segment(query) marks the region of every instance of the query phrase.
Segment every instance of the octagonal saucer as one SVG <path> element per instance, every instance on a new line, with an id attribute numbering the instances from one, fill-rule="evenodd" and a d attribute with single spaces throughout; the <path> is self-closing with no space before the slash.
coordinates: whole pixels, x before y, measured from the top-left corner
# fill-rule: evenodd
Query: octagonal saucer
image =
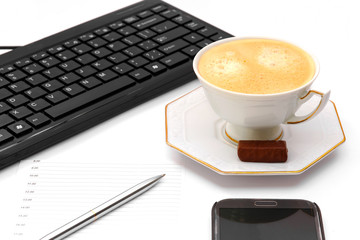
<path id="1" fill-rule="evenodd" d="M 221 119 L 214 113 L 205 96 L 202 87 L 200 87 L 192 91 L 166 105 L 165 111 L 166 119 L 166 141 L 168 145 L 206 167 L 220 174 L 227 175 L 293 175 L 300 174 L 312 167 L 340 145 L 345 142 L 346 139 L 334 101 L 329 101 L 324 110 L 312 120 L 299 124 L 283 125 L 283 133 L 282 140 L 286 140 L 288 151 L 288 160 L 284 163 L 258 163 L 244 162 L 240 161 L 237 155 L 237 146 L 224 137 L 224 129 L 225 121 Z M 298 111 L 304 113 L 309 112 L 318 103 L 316 99 L 312 99 Z"/>

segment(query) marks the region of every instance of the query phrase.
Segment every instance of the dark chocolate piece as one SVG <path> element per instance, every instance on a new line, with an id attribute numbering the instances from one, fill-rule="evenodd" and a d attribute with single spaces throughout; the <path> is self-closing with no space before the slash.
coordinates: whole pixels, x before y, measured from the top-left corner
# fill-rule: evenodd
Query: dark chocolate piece
<path id="1" fill-rule="evenodd" d="M 287 158 L 287 149 L 285 141 L 258 141 L 240 140 L 238 146 L 238 156 L 241 161 L 248 162 L 260 162 L 273 163 L 286 162 Z"/>

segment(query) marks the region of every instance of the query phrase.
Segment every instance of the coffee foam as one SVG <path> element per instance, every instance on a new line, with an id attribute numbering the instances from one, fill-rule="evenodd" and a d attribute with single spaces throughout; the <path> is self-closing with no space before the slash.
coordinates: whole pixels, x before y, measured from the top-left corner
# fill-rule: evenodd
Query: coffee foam
<path id="1" fill-rule="evenodd" d="M 288 91 L 299 87 L 310 81 L 315 72 L 315 65 L 311 57 L 301 49 L 293 45 L 275 40 L 261 39 L 244 39 L 229 42 L 216 46 L 210 49 L 201 56 L 198 66 L 199 73 L 207 81 L 219 87 L 232 91 L 253 94 L 268 94 Z"/>

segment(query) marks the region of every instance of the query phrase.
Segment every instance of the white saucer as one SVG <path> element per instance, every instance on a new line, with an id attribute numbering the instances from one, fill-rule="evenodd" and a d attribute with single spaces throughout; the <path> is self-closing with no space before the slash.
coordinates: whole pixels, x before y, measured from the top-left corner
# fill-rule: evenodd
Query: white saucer
<path id="1" fill-rule="evenodd" d="M 224 138 L 223 129 L 226 122 L 221 119 L 214 113 L 205 96 L 201 87 L 200 87 L 173 101 L 166 106 L 166 141 L 168 145 L 203 165 L 220 174 L 227 175 L 294 175 L 302 173 L 324 158 L 328 154 L 344 142 L 346 138 L 335 106 L 334 102 L 330 101 L 322 112 L 312 120 L 300 124 L 288 125 L 283 125 L 284 134 L 282 138 L 287 142 L 288 154 L 288 160 L 284 163 L 253 163 L 243 162 L 238 159 L 237 152 L 237 147 Z M 313 105 L 317 103 L 311 100 L 300 110 L 304 112 L 313 109 Z"/>

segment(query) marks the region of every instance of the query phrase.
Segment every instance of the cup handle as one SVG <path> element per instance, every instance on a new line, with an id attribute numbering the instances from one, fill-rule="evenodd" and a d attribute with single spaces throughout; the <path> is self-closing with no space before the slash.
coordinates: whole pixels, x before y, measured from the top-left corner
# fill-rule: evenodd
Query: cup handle
<path id="1" fill-rule="evenodd" d="M 306 95 L 300 98 L 300 104 L 302 104 L 309 100 L 315 94 L 320 96 L 322 98 L 321 99 L 317 107 L 310 113 L 306 115 L 302 116 L 293 116 L 285 123 L 290 124 L 295 124 L 303 122 L 308 120 L 311 119 L 317 115 L 323 110 L 327 103 L 329 99 L 330 95 L 330 90 L 325 93 L 317 92 L 319 91 L 310 90 Z"/>

